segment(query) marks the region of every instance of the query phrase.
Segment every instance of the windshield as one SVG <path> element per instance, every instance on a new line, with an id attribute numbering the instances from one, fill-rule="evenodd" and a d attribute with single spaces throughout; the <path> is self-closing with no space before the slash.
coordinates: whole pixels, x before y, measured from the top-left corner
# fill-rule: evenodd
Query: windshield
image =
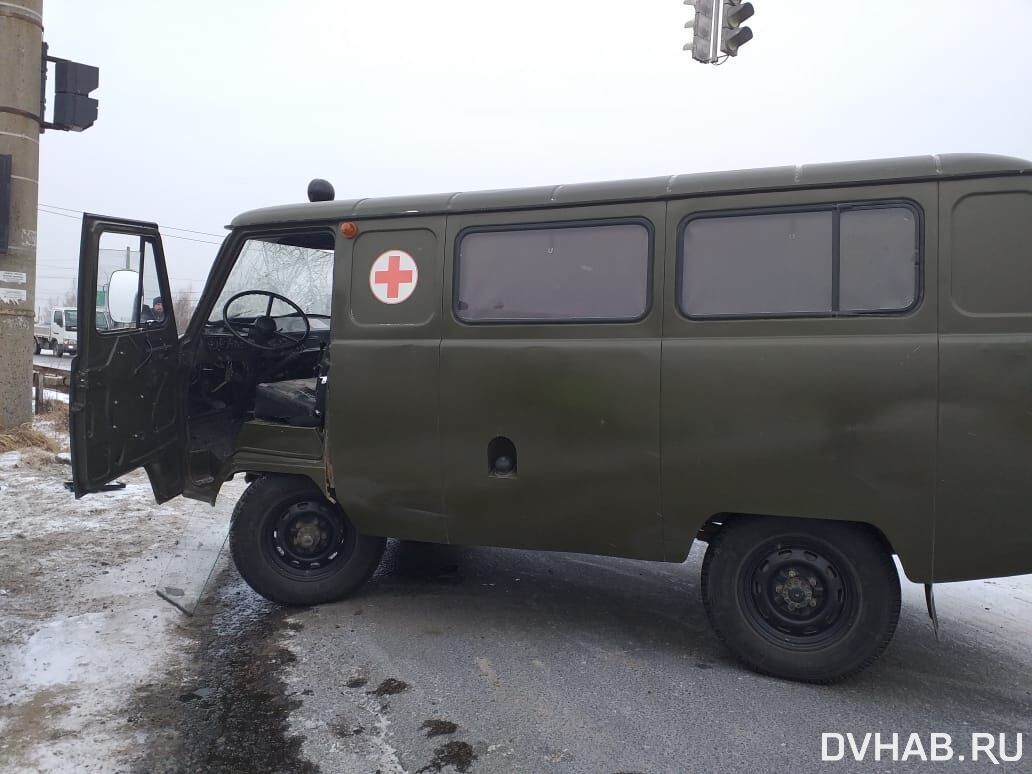
<path id="1" fill-rule="evenodd" d="M 327 232 L 287 235 L 277 240 L 250 239 L 245 242 L 222 291 L 209 316 L 209 322 L 221 320 L 225 303 L 235 295 L 244 291 L 259 290 L 270 291 L 286 297 L 295 302 L 308 314 L 329 316 L 332 291 L 333 249 L 334 237 Z M 268 297 L 251 296 L 235 301 L 230 311 L 234 317 L 264 315 L 268 307 Z M 292 312 L 289 306 L 278 302 L 273 314 L 288 314 Z"/>
<path id="2" fill-rule="evenodd" d="M 65 310 L 64 314 L 65 322 L 64 328 L 69 331 L 75 331 L 77 327 L 77 310 Z"/>

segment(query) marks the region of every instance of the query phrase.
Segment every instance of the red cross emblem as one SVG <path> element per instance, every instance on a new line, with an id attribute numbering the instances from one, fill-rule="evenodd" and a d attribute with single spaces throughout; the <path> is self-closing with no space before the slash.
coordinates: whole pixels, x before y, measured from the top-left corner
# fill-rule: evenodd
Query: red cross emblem
<path id="1" fill-rule="evenodd" d="M 403 250 L 390 250 L 383 253 L 374 261 L 370 271 L 370 287 L 376 299 L 386 304 L 397 304 L 406 300 L 415 289 L 418 282 L 418 268 L 412 256 Z"/>

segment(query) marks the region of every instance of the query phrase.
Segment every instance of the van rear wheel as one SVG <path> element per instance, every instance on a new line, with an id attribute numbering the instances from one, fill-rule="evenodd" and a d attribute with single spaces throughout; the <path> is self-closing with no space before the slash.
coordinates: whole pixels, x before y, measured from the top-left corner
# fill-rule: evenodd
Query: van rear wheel
<path id="1" fill-rule="evenodd" d="M 702 569 L 702 590 L 706 612 L 717 635 L 742 663 L 761 673 L 803 682 L 833 683 L 857 674 L 878 658 L 890 642 L 898 621 L 901 599 L 899 579 L 890 551 L 871 530 L 859 524 L 775 518 L 736 517 L 723 526 L 709 544 Z"/>
<path id="2" fill-rule="evenodd" d="M 238 571 L 251 588 L 269 600 L 283 605 L 304 606 L 339 600 L 351 594 L 369 578 L 379 564 L 385 545 L 385 539 L 359 534 L 338 504 L 329 501 L 312 481 L 303 476 L 262 476 L 251 484 L 241 497 L 234 511 L 230 536 L 231 553 Z"/>

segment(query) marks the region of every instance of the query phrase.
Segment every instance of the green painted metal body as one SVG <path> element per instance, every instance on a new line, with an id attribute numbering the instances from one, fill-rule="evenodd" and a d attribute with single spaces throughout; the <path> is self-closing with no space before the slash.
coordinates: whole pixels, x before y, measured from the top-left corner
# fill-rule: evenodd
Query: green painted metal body
<path id="1" fill-rule="evenodd" d="M 308 476 L 328 494 L 322 435 L 316 428 L 293 427 L 259 420 L 244 423 L 237 437 L 234 452 L 224 472 L 224 477 L 241 472 L 259 472 Z"/>
<path id="2" fill-rule="evenodd" d="M 335 497 L 363 532 L 419 540 L 584 552 L 680 562 L 706 524 L 745 514 L 856 521 L 872 525 L 885 535 L 912 581 L 932 582 L 1032 572 L 1032 304 L 1019 304 L 1024 293 L 1032 298 L 1032 162 L 1001 157 L 966 155 L 808 166 L 506 191 L 301 204 L 252 211 L 236 218 L 219 262 L 232 261 L 232 242 L 255 230 L 354 221 L 358 238 L 337 237 L 326 428 L 292 433 L 269 423 L 246 423 L 230 470 L 303 471 Z M 905 201 L 920 213 L 920 299 L 913 310 L 899 314 L 786 319 L 688 319 L 676 307 L 679 229 L 684 220 L 701 213 L 885 200 Z M 633 323 L 468 325 L 457 320 L 452 308 L 456 237 L 469 227 L 633 218 L 647 223 L 652 234 L 651 302 L 646 316 Z M 394 306 L 377 303 L 367 283 L 372 260 L 386 249 L 405 249 L 418 263 L 420 282 L 411 299 Z M 490 475 L 487 445 L 498 436 L 510 438 L 518 451 L 518 472 L 510 478 Z M 983 251 L 1010 272 L 1014 299 L 1003 299 L 972 270 Z M 184 342 L 198 342 L 204 301 Z M 221 288 L 217 281 L 205 291 L 208 304 Z"/>
<path id="3" fill-rule="evenodd" d="M 957 309 L 950 296 L 951 196 L 999 189 L 1032 192 L 1032 164 L 998 157 L 950 156 L 700 175 L 515 191 L 307 204 L 255 211 L 238 217 L 232 226 L 353 220 L 362 236 L 338 242 L 327 437 L 333 490 L 360 528 L 371 533 L 426 540 L 586 552 L 681 562 L 706 521 L 724 514 L 760 514 L 857 521 L 873 525 L 886 536 L 913 581 L 934 581 L 1032 572 L 1032 316 L 972 317 Z M 907 200 L 922 212 L 922 301 L 908 314 L 815 319 L 689 320 L 674 305 L 678 226 L 686 217 L 705 212 L 889 199 Z M 641 217 L 654 229 L 652 305 L 644 320 L 629 324 L 465 325 L 451 311 L 455 239 L 464 227 Z M 373 257 L 391 247 L 414 254 L 424 281 L 401 309 L 376 303 L 365 280 Z M 514 478 L 490 477 L 485 459 L 487 443 L 496 436 L 511 437 L 519 453 L 519 472 Z M 1032 260 L 1015 281 L 1032 289 Z M 1017 227 L 1013 238 L 1028 238 L 1027 224 Z M 1032 259 L 1032 242 L 1016 246 Z"/>

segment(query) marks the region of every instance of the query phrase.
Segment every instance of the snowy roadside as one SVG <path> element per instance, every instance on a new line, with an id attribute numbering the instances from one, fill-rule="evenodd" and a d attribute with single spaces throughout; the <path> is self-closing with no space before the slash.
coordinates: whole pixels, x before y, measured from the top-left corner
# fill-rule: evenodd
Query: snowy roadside
<path id="1" fill-rule="evenodd" d="M 242 480 L 227 483 L 217 509 L 180 498 L 157 507 L 142 471 L 125 476 L 126 489 L 76 500 L 62 487 L 71 470 L 42 449 L 0 455 L 0 772 L 227 771 L 414 771 L 461 770 L 479 756 L 485 771 L 608 771 L 612 751 L 631 750 L 639 757 L 620 770 L 679 770 L 664 755 L 698 754 L 731 723 L 763 729 L 723 759 L 717 746 L 709 769 L 771 769 L 771 750 L 797 757 L 775 760 L 775 770 L 811 770 L 794 717 L 771 714 L 769 707 L 805 704 L 831 728 L 989 730 L 1027 733 L 1032 701 L 1032 576 L 940 585 L 936 590 L 943 635 L 934 642 L 920 586 L 904 582 L 903 624 L 885 658 L 864 676 L 839 688 L 822 690 L 751 675 L 731 661 L 707 630 L 696 595 L 703 546 L 696 545 L 685 567 L 586 556 L 392 543 L 382 569 L 357 599 L 306 610 L 285 610 L 257 597 L 228 565 L 190 620 L 155 595 L 157 586 L 182 588 L 184 603 L 196 597 L 228 526 L 228 512 L 245 486 Z M 434 723 L 461 728 L 462 739 L 433 737 Z M 682 714 L 686 701 L 700 708 L 686 737 Z M 680 740 L 681 749 L 642 745 L 643 740 Z"/>
<path id="2" fill-rule="evenodd" d="M 126 708 L 135 689 L 182 662 L 189 639 L 183 632 L 189 620 L 154 594 L 181 537 L 193 534 L 218 534 L 219 524 L 226 526 L 227 511 L 243 487 L 243 481 L 227 483 L 219 509 L 181 498 L 156 506 L 145 474 L 140 470 L 123 477 L 125 489 L 76 500 L 62 485 L 70 476 L 70 468 L 42 449 L 0 454 L 0 769 L 7 771 L 111 771 L 123 768 L 132 748 L 146 741 L 146 732 L 136 727 Z"/>

